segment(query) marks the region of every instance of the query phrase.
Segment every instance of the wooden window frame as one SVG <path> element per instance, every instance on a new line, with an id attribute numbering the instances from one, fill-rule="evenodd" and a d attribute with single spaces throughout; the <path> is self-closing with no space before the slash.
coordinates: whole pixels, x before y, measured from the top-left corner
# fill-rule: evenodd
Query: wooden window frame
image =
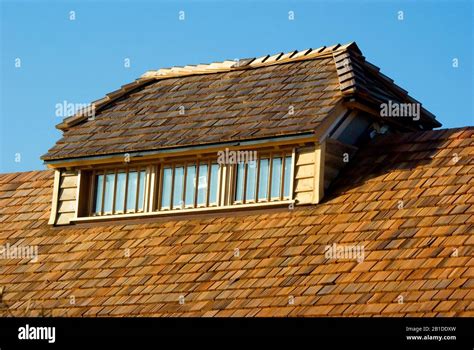
<path id="1" fill-rule="evenodd" d="M 226 190 L 223 188 L 224 182 L 220 181 L 224 172 L 224 166 L 218 163 L 215 157 L 206 157 L 208 158 L 199 159 L 193 158 L 176 161 L 171 160 L 159 163 L 159 168 L 160 168 L 157 188 L 158 190 L 155 196 L 157 197 L 157 204 L 153 209 L 156 211 L 177 211 L 186 209 L 201 208 L 209 208 L 218 207 L 221 199 L 222 194 Z M 178 167 L 184 167 L 182 190 L 182 199 L 183 205 L 179 208 L 173 208 L 174 185 L 175 177 L 175 169 Z M 162 202 L 164 175 L 164 168 L 172 168 L 172 175 L 171 198 L 170 207 L 163 207 Z M 186 205 L 186 188 L 189 166 L 195 166 L 195 188 L 193 192 L 193 198 L 192 205 Z M 203 165 L 207 166 L 206 192 L 203 205 L 198 203 L 200 168 Z M 217 189 L 216 200 L 217 204 L 210 204 L 210 196 L 212 169 L 212 164 L 216 164 L 219 166 L 217 176 Z"/>
<path id="2" fill-rule="evenodd" d="M 232 184 L 232 188 L 230 192 L 231 197 L 230 205 L 250 205 L 258 203 L 266 203 L 293 200 L 293 181 L 295 162 L 295 148 L 283 150 L 272 151 L 259 155 L 256 162 L 256 173 L 255 196 L 254 200 L 248 201 L 246 197 L 248 177 L 248 170 L 249 163 L 244 163 L 244 181 L 242 187 L 242 200 L 236 200 L 235 197 L 237 192 L 238 170 L 239 163 L 232 166 L 233 171 Z M 266 196 L 265 198 L 260 199 L 259 194 L 261 159 L 268 159 L 268 180 Z M 281 167 L 279 179 L 279 188 L 280 186 L 279 196 L 273 198 L 271 193 L 274 162 L 274 158 L 281 158 Z M 291 157 L 289 191 L 289 198 L 285 198 L 284 193 L 284 185 L 285 181 L 284 177 L 285 173 L 285 165 L 287 157 Z"/>
<path id="3" fill-rule="evenodd" d="M 140 163 L 123 166 L 108 166 L 98 169 L 89 170 L 82 175 L 90 177 L 91 188 L 80 192 L 84 194 L 80 200 L 88 200 L 84 204 L 86 217 L 117 216 L 131 214 L 149 213 L 167 211 L 179 212 L 183 210 L 228 207 L 257 204 L 261 205 L 292 200 L 294 196 L 293 192 L 295 165 L 295 148 L 283 148 L 270 150 L 260 154 L 255 162 L 255 192 L 253 201 L 247 199 L 247 189 L 249 173 L 248 168 L 250 162 L 244 163 L 242 197 L 241 201 L 235 201 L 237 182 L 238 164 L 220 164 L 215 157 L 191 158 L 192 157 L 176 160 L 171 159 L 152 163 Z M 173 207 L 174 193 L 174 186 L 176 171 L 178 167 L 183 167 L 183 180 L 182 185 L 181 206 Z M 279 197 L 271 197 L 272 176 L 274 168 L 274 158 L 281 158 L 281 173 L 279 179 Z M 186 205 L 188 166 L 195 166 L 196 183 L 193 195 L 192 205 Z M 261 178 L 261 159 L 268 159 L 268 180 L 266 198 L 259 199 L 259 189 Z M 162 202 L 165 168 L 171 168 L 170 207 L 162 207 Z M 114 180 L 112 198 L 112 208 L 111 212 L 104 213 L 107 174 L 114 174 Z M 200 168 L 202 164 L 207 166 L 207 186 L 205 195 L 204 204 L 198 204 Z M 116 200 L 118 185 L 118 173 L 125 173 L 125 188 L 123 210 L 116 211 Z M 128 208 L 130 177 L 131 172 L 137 172 L 137 184 L 133 208 Z M 289 196 L 285 198 L 285 168 L 288 156 L 291 161 L 290 168 L 291 177 L 289 181 Z M 97 192 L 97 180 L 99 175 L 103 175 L 101 208 L 95 208 Z M 216 184 L 216 199 L 214 203 L 210 203 L 211 193 L 211 184 L 214 180 Z M 212 178 L 213 173 L 212 166 L 218 164 L 217 179 Z M 139 201 L 141 191 L 143 191 L 143 209 L 138 210 L 141 205 Z M 140 177 L 143 171 L 145 172 L 144 182 Z"/>
<path id="4" fill-rule="evenodd" d="M 93 170 L 89 175 L 91 178 L 91 188 L 87 200 L 88 201 L 87 205 L 89 216 L 105 216 L 114 215 L 135 214 L 149 212 L 147 204 L 151 193 L 150 189 L 151 173 L 150 168 L 142 165 L 136 165 L 138 166 L 124 167 L 108 167 L 98 170 Z M 123 206 L 123 210 L 117 211 L 116 207 L 117 187 L 118 173 L 125 173 L 125 189 Z M 127 206 L 129 182 L 129 175 L 132 171 L 137 173 L 137 185 L 134 202 L 135 202 L 134 206 L 132 210 Z M 104 212 L 105 202 L 106 176 L 111 174 L 114 174 L 114 181 L 111 198 L 112 204 L 112 208 L 110 212 Z M 95 208 L 97 193 L 97 179 L 99 175 L 103 176 L 101 205 L 101 209 Z M 142 187 L 143 185 L 143 209 L 139 209 L 139 200 Z M 141 184 L 141 173 L 145 172 L 144 184 Z"/>
<path id="5" fill-rule="evenodd" d="M 258 173 L 257 182 L 256 186 L 257 194 L 256 202 L 260 203 L 264 203 L 268 202 L 268 183 L 266 192 L 267 194 L 264 198 L 260 199 L 259 195 L 260 181 L 261 164 L 262 160 L 268 159 L 268 176 L 267 174 L 268 181 L 270 184 L 270 180 L 269 178 L 270 174 L 271 162 L 271 154 L 259 155 L 256 166 Z"/>

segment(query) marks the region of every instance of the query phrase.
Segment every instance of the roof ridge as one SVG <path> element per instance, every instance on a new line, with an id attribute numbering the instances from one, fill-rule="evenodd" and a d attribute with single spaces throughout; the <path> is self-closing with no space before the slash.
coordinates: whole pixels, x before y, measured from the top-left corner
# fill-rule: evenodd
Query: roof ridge
<path id="1" fill-rule="evenodd" d="M 324 46 L 314 49 L 311 48 L 300 51 L 296 50 L 285 53 L 281 52 L 271 55 L 250 58 L 246 58 L 239 60 L 227 60 L 219 62 L 214 62 L 207 64 L 177 66 L 155 70 L 151 70 L 144 73 L 140 78 L 151 78 L 160 79 L 174 77 L 179 77 L 197 74 L 208 74 L 235 70 L 242 69 L 257 68 L 269 66 L 276 64 L 281 64 L 303 60 L 321 58 L 327 56 L 331 57 L 336 51 L 344 51 L 352 46 L 356 46 L 356 42 L 350 42 L 344 45 L 338 44 L 328 47 Z"/>

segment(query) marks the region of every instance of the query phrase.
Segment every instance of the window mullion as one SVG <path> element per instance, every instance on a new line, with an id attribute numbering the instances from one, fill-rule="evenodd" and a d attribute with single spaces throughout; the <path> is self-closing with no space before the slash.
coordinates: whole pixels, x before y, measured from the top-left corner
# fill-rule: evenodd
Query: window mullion
<path id="1" fill-rule="evenodd" d="M 184 170 L 183 183 L 182 200 L 182 208 L 184 209 L 186 206 L 186 190 L 187 176 L 187 172 L 188 162 L 184 162 Z"/>
<path id="2" fill-rule="evenodd" d="M 237 170 L 237 165 L 233 164 L 235 165 L 226 165 L 226 166 L 229 171 L 229 172 L 224 180 L 229 180 L 228 192 L 224 197 L 224 204 L 226 205 L 230 205 L 234 204 L 236 194 L 237 180 L 235 175 Z"/>
<path id="3" fill-rule="evenodd" d="M 181 185 L 181 189 L 182 193 L 181 192 L 180 208 L 183 209 L 184 209 L 185 205 L 185 190 L 186 172 L 186 163 L 184 163 L 183 168 L 183 173 Z"/>
<path id="4" fill-rule="evenodd" d="M 224 169 L 222 165 L 218 163 L 218 180 L 217 199 L 217 205 L 218 207 L 222 206 L 222 184 Z"/>
<path id="5" fill-rule="evenodd" d="M 112 195 L 112 214 L 115 214 L 115 206 L 116 198 L 117 180 L 117 169 L 115 169 L 114 172 L 114 183 Z"/>
<path id="6" fill-rule="evenodd" d="M 141 169 L 139 168 L 137 168 L 137 185 L 135 199 L 135 209 L 134 211 L 135 213 L 138 212 L 138 203 L 140 188 L 140 175 Z"/>
<path id="7" fill-rule="evenodd" d="M 162 210 L 162 196 L 164 177 L 164 166 L 160 165 L 159 168 L 158 175 L 159 173 L 158 185 L 159 183 L 158 196 L 158 201 L 157 206 L 158 210 Z"/>
<path id="8" fill-rule="evenodd" d="M 280 177 L 280 197 L 279 195 L 280 200 L 283 200 L 284 198 L 284 186 L 285 180 L 284 175 L 285 175 L 286 157 L 286 153 L 283 153 L 282 156 L 281 174 Z"/>
<path id="9" fill-rule="evenodd" d="M 89 183 L 91 184 L 90 189 L 90 193 L 89 197 L 90 199 L 88 203 L 88 213 L 90 213 L 90 215 L 93 215 L 93 209 L 97 200 L 96 201 L 97 191 L 96 172 L 97 171 L 93 170 L 91 175 L 91 179 Z M 97 208 L 95 208 L 95 211 L 97 211 Z"/>
<path id="10" fill-rule="evenodd" d="M 104 205 L 105 199 L 105 194 L 106 182 L 106 178 L 107 170 L 104 170 L 103 181 L 102 198 L 101 205 L 101 209 L 100 211 L 101 215 L 104 215 L 104 209 L 105 203 Z"/>
<path id="11" fill-rule="evenodd" d="M 147 186 L 147 190 L 144 197 L 144 204 L 145 202 L 144 211 L 145 209 L 147 213 L 152 211 L 152 196 L 155 189 L 154 188 L 154 182 L 156 178 L 156 170 L 154 165 L 149 165 L 147 168 L 146 178 Z"/>
<path id="12" fill-rule="evenodd" d="M 127 166 L 125 173 L 126 173 L 125 178 L 125 190 L 124 197 L 123 210 L 124 214 L 127 213 L 128 207 L 127 209 L 127 204 L 128 186 L 128 178 L 129 170 Z"/>
<path id="13" fill-rule="evenodd" d="M 200 163 L 198 159 L 196 162 L 196 171 L 194 185 L 194 201 L 193 207 L 196 208 L 197 206 L 197 202 L 199 183 L 199 178 L 200 174 L 199 173 Z"/>
<path id="14" fill-rule="evenodd" d="M 292 150 L 291 158 L 291 162 L 290 167 L 291 165 L 290 172 L 290 184 L 289 199 L 293 199 L 294 188 L 295 184 L 296 166 L 296 150 L 294 147 Z"/>
<path id="15" fill-rule="evenodd" d="M 243 204 L 246 203 L 246 199 L 247 185 L 247 180 L 248 164 L 245 164 L 244 162 L 244 178 L 243 185 L 242 202 Z"/>
<path id="16" fill-rule="evenodd" d="M 153 167 L 154 176 L 153 181 L 153 190 L 151 191 L 149 200 L 150 200 L 150 209 L 151 213 L 156 211 L 158 207 L 157 200 L 159 187 L 160 173 L 160 165 L 156 163 Z"/>
<path id="17" fill-rule="evenodd" d="M 259 199 L 259 190 L 260 172 L 260 154 L 257 158 L 257 160 L 254 160 L 255 164 L 254 163 L 256 174 L 256 179 L 255 196 L 255 202 L 258 203 Z"/>
<path id="18" fill-rule="evenodd" d="M 269 171 L 267 189 L 267 199 L 269 203 L 271 200 L 271 189 L 272 181 L 273 163 L 273 155 L 274 154 L 270 153 L 269 160 Z"/>
<path id="19" fill-rule="evenodd" d="M 206 197 L 205 206 L 208 207 L 209 207 L 210 190 L 211 182 L 211 160 L 209 160 L 208 163 L 207 181 L 206 193 Z"/>
<path id="20" fill-rule="evenodd" d="M 143 212 L 147 212 L 148 205 L 147 201 L 147 197 L 149 188 L 149 167 L 145 167 L 147 168 L 144 168 L 145 174 L 143 186 L 143 199 L 141 204 L 143 207 Z"/>

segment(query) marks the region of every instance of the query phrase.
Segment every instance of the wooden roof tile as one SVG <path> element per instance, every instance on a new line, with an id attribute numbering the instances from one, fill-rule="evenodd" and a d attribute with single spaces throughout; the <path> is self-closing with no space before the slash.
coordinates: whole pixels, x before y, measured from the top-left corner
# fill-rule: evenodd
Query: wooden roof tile
<path id="1" fill-rule="evenodd" d="M 472 127 L 386 137 L 381 141 L 383 148 L 366 147 L 360 151 L 360 161 L 347 169 L 351 176 L 341 176 L 335 183 L 325 202 L 315 206 L 299 207 L 290 212 L 270 211 L 262 215 L 250 212 L 236 220 L 230 215 L 223 214 L 214 218 L 170 218 L 168 222 L 76 226 L 53 228 L 47 225 L 47 215 L 41 218 L 35 215 L 49 209 L 53 175 L 51 171 L 0 175 L 0 229 L 2 242 L 38 245 L 41 253 L 39 264 L 25 264 L 19 260 L 4 260 L 0 266 L 0 284 L 5 286 L 3 300 L 19 314 L 25 313 L 28 298 L 39 302 L 29 309 L 30 316 L 39 313 L 40 301 L 57 315 L 115 316 L 132 315 L 286 315 L 294 316 L 397 315 L 469 315 L 474 305 L 472 245 L 474 198 L 471 184 L 474 168 L 469 163 L 457 164 L 455 171 L 439 160 L 450 155 L 450 148 L 472 143 Z M 365 249 L 363 262 L 347 259 L 330 260 L 324 257 L 324 247 L 334 243 L 341 245 L 363 245 Z M 368 164 L 385 153 L 392 162 L 379 164 L 382 176 L 374 176 Z M 408 148 L 415 154 L 404 158 L 396 156 L 403 142 L 417 146 Z M 78 302 L 71 311 L 60 303 L 61 297 L 67 303 L 69 294 L 75 294 Z M 131 258 L 123 258 L 123 247 L 131 247 Z M 234 247 L 239 247 L 241 254 L 238 259 L 233 256 Z M 398 199 L 404 200 L 404 209 L 397 209 Z M 178 304 L 180 295 L 185 296 L 185 305 Z M 199 77 L 190 78 L 190 84 L 199 83 Z M 404 296 L 405 303 L 399 305 L 396 298 Z M 434 149 L 433 157 L 421 162 Z M 440 152 L 438 145 L 447 148 L 448 152 Z M 294 297 L 294 304 L 287 303 L 290 296 Z M 459 256 L 452 256 L 454 247 Z M 36 229 L 29 229 L 34 221 Z"/>
<path id="2" fill-rule="evenodd" d="M 402 94 L 404 100 L 414 101 L 404 90 L 397 86 L 364 58 L 355 42 L 312 50 L 297 51 L 242 60 L 238 62 L 227 61 L 195 66 L 176 67 L 147 72 L 143 77 L 110 93 L 104 98 L 94 102 L 96 115 L 94 119 L 79 115 L 68 117 L 58 127 L 65 133 L 42 159 L 49 160 L 139 151 L 147 151 L 174 147 L 227 141 L 246 140 L 314 131 L 345 95 L 360 93 L 381 101 L 396 99 Z M 422 123 L 429 127 L 440 125 L 429 112 L 422 108 Z M 419 146 L 413 143 L 408 157 L 423 156 L 416 152 Z M 287 113 L 288 105 L 295 105 L 297 113 L 289 117 Z M 463 141 L 452 144 L 461 148 L 471 144 Z M 184 107 L 185 114 L 176 119 L 180 106 Z"/>

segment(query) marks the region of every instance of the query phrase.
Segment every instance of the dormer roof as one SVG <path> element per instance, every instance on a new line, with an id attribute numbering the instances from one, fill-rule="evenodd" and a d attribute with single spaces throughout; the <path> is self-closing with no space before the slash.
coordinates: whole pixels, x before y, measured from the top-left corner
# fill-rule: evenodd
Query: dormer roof
<path id="1" fill-rule="evenodd" d="M 63 137 L 41 158 L 47 162 L 77 158 L 114 155 L 125 153 L 217 144 L 224 142 L 237 142 L 314 133 L 324 127 L 324 122 L 340 103 L 344 103 L 377 111 L 381 103 L 392 101 L 400 103 L 418 103 L 375 66 L 367 61 L 355 43 L 297 51 L 240 60 L 154 70 L 147 72 L 134 82 L 124 86 L 92 104 L 95 114 L 91 117 L 82 113 L 66 118 L 56 127 L 63 131 Z M 401 127 L 411 130 L 432 128 L 442 126 L 429 111 L 421 107 L 421 115 L 419 120 L 404 119 Z"/>

